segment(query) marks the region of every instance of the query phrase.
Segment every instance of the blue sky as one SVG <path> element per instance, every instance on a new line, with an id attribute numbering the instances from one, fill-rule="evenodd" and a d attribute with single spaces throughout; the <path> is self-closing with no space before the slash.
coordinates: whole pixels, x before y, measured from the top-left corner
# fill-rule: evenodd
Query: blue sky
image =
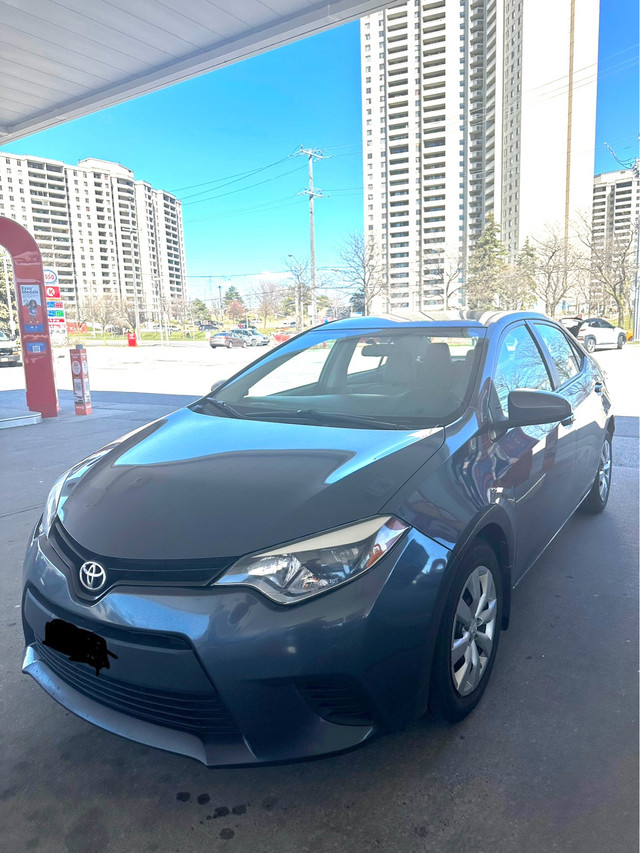
<path id="1" fill-rule="evenodd" d="M 60 159 L 70 163 L 91 156 L 121 162 L 141 178 L 182 198 L 188 275 L 195 286 L 197 277 L 237 277 L 242 287 L 242 275 L 282 270 L 287 255 L 309 256 L 308 200 L 298 193 L 307 186 L 307 159 L 288 156 L 301 146 L 323 149 L 328 156 L 315 164 L 314 181 L 327 196 L 315 202 L 317 266 L 339 264 L 339 247 L 348 233 L 362 230 L 362 192 L 359 26 L 354 23 L 4 146 L 0 150 Z M 638 5 L 636 0 L 602 0 L 595 172 L 618 168 L 603 142 L 609 142 L 623 161 L 637 154 L 638 112 Z"/>

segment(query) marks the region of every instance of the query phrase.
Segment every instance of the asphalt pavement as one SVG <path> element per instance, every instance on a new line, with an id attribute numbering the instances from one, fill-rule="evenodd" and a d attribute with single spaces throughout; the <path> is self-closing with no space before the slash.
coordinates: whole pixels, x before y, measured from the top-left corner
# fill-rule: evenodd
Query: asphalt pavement
<path id="1" fill-rule="evenodd" d="M 234 770 L 209 770 L 194 761 L 131 743 L 96 728 L 63 709 L 20 671 L 23 643 L 20 625 L 21 565 L 26 542 L 54 478 L 74 462 L 110 440 L 193 400 L 192 377 L 182 383 L 184 394 L 150 393 L 149 366 L 112 369 L 127 377 L 128 392 L 111 390 L 95 371 L 94 415 L 75 417 L 69 391 L 61 390 L 61 416 L 35 426 L 0 431 L 2 486 L 0 493 L 0 643 L 0 833 L 2 850 L 50 853 L 129 853 L 133 851 L 235 851 L 239 853 L 365 853 L 375 851 L 446 853 L 539 853 L 573 851 L 581 853 L 635 853 L 638 849 L 638 430 L 634 384 L 613 377 L 617 362 L 609 371 L 623 404 L 614 442 L 613 486 L 607 511 L 599 517 L 574 516 L 514 592 L 510 630 L 501 639 L 499 655 L 485 697 L 474 713 L 456 727 L 425 719 L 352 753 L 306 763 Z M 17 381 L 2 375 L 0 405 L 25 399 Z M 625 356 L 629 378 L 637 376 L 638 353 Z M 204 354 L 201 383 L 215 381 Z M 175 387 L 168 359 L 162 387 Z"/>

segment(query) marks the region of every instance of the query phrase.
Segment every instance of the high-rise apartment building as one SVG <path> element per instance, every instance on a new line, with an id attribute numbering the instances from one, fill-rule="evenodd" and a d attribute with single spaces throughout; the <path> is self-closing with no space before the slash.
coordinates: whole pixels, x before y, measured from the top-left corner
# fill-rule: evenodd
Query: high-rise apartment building
<path id="1" fill-rule="evenodd" d="M 501 228 L 501 236 L 510 255 L 515 256 L 527 237 L 542 233 L 548 224 L 567 230 L 577 212 L 591 209 L 594 151 L 599 0 L 414 0 L 364 18 L 361 22 L 364 202 L 365 235 L 374 240 L 389 284 L 382 308 L 420 310 L 443 306 L 443 286 L 454 292 L 448 304 L 460 302 L 470 248 L 492 215 Z"/>
<path id="2" fill-rule="evenodd" d="M 592 233 L 594 241 L 606 245 L 615 237 L 623 240 L 637 224 L 640 217 L 640 180 L 631 168 L 598 174 L 593 181 Z"/>
<path id="3" fill-rule="evenodd" d="M 61 293 L 70 318 L 74 317 L 73 307 L 85 298 L 109 295 L 138 305 L 139 311 L 151 314 L 167 307 L 169 302 L 186 297 L 186 279 L 181 204 L 175 197 L 135 178 L 132 171 L 116 163 L 90 158 L 73 165 L 43 158 L 0 153 L 0 214 L 16 220 L 33 234 L 41 250 L 44 266 L 57 269 Z"/>

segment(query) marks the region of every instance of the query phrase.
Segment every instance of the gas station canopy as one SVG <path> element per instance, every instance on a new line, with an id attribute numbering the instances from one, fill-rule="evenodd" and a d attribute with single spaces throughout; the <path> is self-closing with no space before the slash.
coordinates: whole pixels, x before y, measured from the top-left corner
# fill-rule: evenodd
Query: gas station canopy
<path id="1" fill-rule="evenodd" d="M 319 3 L 312 0 L 189 0 L 184 4 L 165 0 L 51 0 L 0 0 L 0 145 L 140 95 L 145 94 L 344 23 L 391 5 L 388 0 L 340 0 L 334 3 Z"/>

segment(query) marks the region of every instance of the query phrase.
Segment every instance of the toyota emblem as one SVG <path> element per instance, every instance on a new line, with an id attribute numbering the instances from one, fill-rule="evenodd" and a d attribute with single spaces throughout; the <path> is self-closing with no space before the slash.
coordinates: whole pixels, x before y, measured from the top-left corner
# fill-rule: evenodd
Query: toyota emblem
<path id="1" fill-rule="evenodd" d="M 81 583 L 84 588 L 92 592 L 98 591 L 105 585 L 107 576 L 104 568 L 100 563 L 89 561 L 82 564 L 79 571 L 79 578 Z"/>

